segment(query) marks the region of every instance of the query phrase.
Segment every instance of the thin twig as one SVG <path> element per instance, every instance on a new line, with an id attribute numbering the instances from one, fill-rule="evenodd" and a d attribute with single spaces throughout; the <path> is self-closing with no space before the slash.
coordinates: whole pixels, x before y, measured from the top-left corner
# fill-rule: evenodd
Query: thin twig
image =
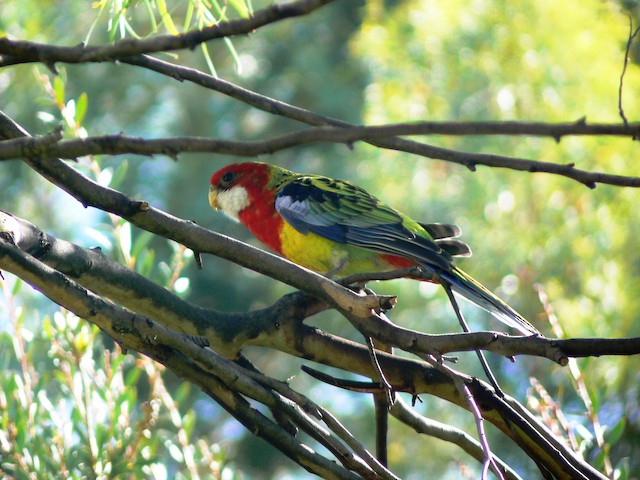
<path id="1" fill-rule="evenodd" d="M 470 330 L 459 307 L 458 303 L 449 284 L 445 281 L 440 281 L 447 295 L 457 317 L 462 328 L 465 333 L 470 333 Z M 505 396 L 490 368 L 482 350 L 476 349 L 475 351 L 483 369 L 487 377 L 499 396 L 503 399 Z"/>
<path id="2" fill-rule="evenodd" d="M 321 142 L 350 144 L 360 141 L 369 142 L 397 136 L 423 135 L 437 133 L 443 135 L 547 135 L 555 138 L 561 135 L 612 135 L 636 138 L 640 135 L 640 124 L 624 125 L 605 124 L 591 125 L 589 129 L 570 129 L 574 124 L 518 124 L 521 128 L 513 129 L 517 125 L 506 122 L 485 122 L 481 124 L 472 124 L 461 122 L 442 123 L 420 122 L 370 126 L 330 127 L 316 127 L 262 140 L 248 141 L 204 138 L 200 137 L 172 137 L 156 139 L 133 137 L 122 134 L 95 136 L 61 141 L 60 133 L 11 140 L 0 144 L 0 160 L 33 156 L 42 156 L 75 159 L 83 156 L 103 154 L 118 155 L 122 154 L 155 155 L 161 154 L 176 158 L 180 152 L 198 152 L 215 153 L 245 157 L 254 157 L 304 145 Z M 566 169 L 567 165 L 549 164 Z M 531 161 L 540 167 L 544 162 Z"/>
<path id="3" fill-rule="evenodd" d="M 420 416 L 405 403 L 399 396 L 390 411 L 397 419 L 411 427 L 419 433 L 428 435 L 441 440 L 455 444 L 479 461 L 484 462 L 485 458 L 482 446 L 474 439 L 464 431 L 431 419 Z M 303 365 L 301 369 L 313 377 L 327 384 L 350 391 L 367 393 L 382 392 L 384 388 L 377 382 L 362 382 L 344 379 L 340 379 Z M 501 469 L 509 479 L 516 480 L 520 478 L 506 463 L 494 456 Z"/>
<path id="4" fill-rule="evenodd" d="M 331 413 L 308 398 L 292 389 L 286 384 L 258 372 L 247 371 L 246 374 L 261 384 L 277 391 L 285 397 L 293 401 L 302 408 L 305 412 L 309 412 L 317 418 L 321 420 L 377 473 L 383 478 L 390 480 L 397 480 L 397 477 L 378 461 Z M 303 366 L 300 368 L 318 379 L 317 374 L 329 379 L 333 378 L 316 370 Z M 384 390 L 380 387 L 379 391 Z"/>
<path id="5" fill-rule="evenodd" d="M 382 272 L 364 272 L 352 274 L 336 280 L 340 285 L 350 285 L 372 281 L 392 280 L 402 278 L 411 278 L 425 280 L 427 281 L 435 279 L 435 276 L 428 273 L 416 266 Z"/>
<path id="6" fill-rule="evenodd" d="M 493 457 L 493 454 L 490 448 L 484 427 L 484 420 L 479 407 L 464 378 L 460 376 L 457 372 L 440 362 L 432 355 L 425 355 L 423 358 L 436 368 L 450 376 L 461 395 L 465 400 L 474 417 L 480 443 L 484 454 L 484 458 L 481 479 L 486 480 L 489 468 L 495 473 L 499 480 L 504 480 L 504 475 Z"/>
<path id="7" fill-rule="evenodd" d="M 380 382 L 384 389 L 388 405 L 388 409 L 393 403 L 395 398 L 395 394 L 380 365 L 376 352 L 375 346 L 371 337 L 365 336 L 366 341 L 369 352 L 374 369 L 379 378 Z"/>
<path id="8" fill-rule="evenodd" d="M 605 429 L 600 422 L 597 411 L 595 410 L 588 390 L 584 380 L 584 377 L 575 358 L 568 359 L 568 371 L 575 390 L 585 406 L 587 416 L 591 422 L 593 427 L 595 440 L 598 447 L 602 453 L 605 473 L 609 478 L 613 478 L 614 471 L 609 453 L 605 446 L 604 433 Z M 543 286 L 538 284 L 536 288 L 545 313 L 555 335 L 559 338 L 565 338 L 566 335 L 559 320 L 555 314 L 553 307 Z"/>
<path id="9" fill-rule="evenodd" d="M 482 445 L 476 440 L 464 431 L 455 427 L 420 415 L 412 409 L 399 397 L 390 412 L 395 418 L 412 428 L 418 433 L 430 436 L 456 445 L 464 451 L 480 462 L 484 462 L 485 457 Z M 497 464 L 508 480 L 521 480 L 521 478 L 509 465 L 494 454 L 493 457 Z"/>
<path id="10" fill-rule="evenodd" d="M 619 114 L 622 119 L 625 126 L 628 126 L 629 124 L 623 109 L 622 101 L 623 87 L 623 82 L 627 67 L 631 45 L 632 45 L 633 41 L 640 32 L 640 26 L 634 32 L 633 27 L 633 18 L 629 15 L 629 35 L 626 46 L 623 67 L 620 77 L 618 93 L 618 106 Z M 635 134 L 634 139 L 636 139 L 640 136 L 636 135 Z"/>

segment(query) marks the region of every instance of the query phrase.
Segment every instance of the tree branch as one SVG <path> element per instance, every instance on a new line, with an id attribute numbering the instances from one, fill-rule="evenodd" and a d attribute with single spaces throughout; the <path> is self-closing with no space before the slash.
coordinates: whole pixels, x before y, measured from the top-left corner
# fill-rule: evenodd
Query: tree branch
<path id="1" fill-rule="evenodd" d="M 625 126 L 629 124 L 626 116 L 624 112 L 622 97 L 623 91 L 623 83 L 627 68 L 630 50 L 632 44 L 634 40 L 640 32 L 640 26 L 634 32 L 633 27 L 633 18 L 629 15 L 629 34 L 626 46 L 624 59 L 622 71 L 620 76 L 618 92 L 618 110 L 619 114 Z M 638 135 L 637 137 L 633 139 L 637 139 Z"/>
<path id="2" fill-rule="evenodd" d="M 283 308 L 279 301 L 273 308 L 251 313 L 256 320 L 265 315 L 270 325 L 269 330 L 259 334 L 259 339 L 252 344 L 279 345 L 282 351 L 364 375 L 373 378 L 377 378 L 369 358 L 369 353 L 366 347 L 301 324 L 300 304 Z M 570 471 L 589 471 L 591 467 L 573 458 L 573 452 L 560 448 L 545 436 L 545 428 L 520 405 L 518 413 L 508 404 L 517 402 L 506 395 L 504 399 L 498 398 L 488 386 L 481 382 L 465 377 L 466 384 L 482 411 L 482 416 L 502 430 L 535 459 L 552 470 L 558 465 L 572 465 Z M 75 288 L 75 282 L 56 271 L 44 266 L 5 240 L 0 240 L 0 267 L 18 275 L 58 303 L 84 317 L 94 321 L 102 301 L 83 289 L 74 298 L 85 303 L 81 305 L 82 309 L 69 303 L 65 293 L 70 288 Z M 395 391 L 407 391 L 414 395 L 422 393 L 435 395 L 468 409 L 450 378 L 419 361 L 402 358 L 382 352 L 377 353 L 380 364 Z M 121 321 L 117 315 L 109 321 L 109 326 L 100 325 L 110 334 L 132 333 L 132 329 L 143 338 L 160 338 L 153 324 L 133 323 L 147 318 L 137 313 L 128 313 Z M 14 240 L 20 245 L 22 230 L 15 230 L 15 217 L 9 217 L 1 222 L 3 233 L 1 238 Z M 48 237 L 40 240 L 40 253 L 53 262 L 53 253 L 65 249 L 68 245 L 49 245 Z M 206 364 L 207 358 L 195 356 L 198 362 Z M 182 318 L 183 325 L 189 325 L 190 319 Z M 34 276 L 34 272 L 43 272 L 44 277 Z M 132 347 L 138 351 L 147 352 L 143 347 Z M 16 259 L 23 263 L 16 268 Z M 166 315 L 158 318 L 164 322 Z M 221 338 L 212 343 L 220 344 Z M 70 249 L 69 254 L 77 253 Z"/>
<path id="3" fill-rule="evenodd" d="M 203 42 L 228 37 L 248 34 L 266 25 L 289 18 L 305 15 L 335 0 L 300 0 L 288 3 L 278 3 L 255 13 L 249 18 L 228 21 L 200 29 L 190 31 L 177 35 L 159 35 L 144 39 L 124 39 L 109 45 L 87 46 L 82 43 L 73 47 L 56 46 L 34 42 L 12 40 L 7 37 L 0 37 L 0 67 L 18 64 L 40 62 L 52 68 L 57 62 L 72 63 L 103 62 L 116 60 L 146 53 L 173 51 L 183 49 L 192 49 Z"/>
<path id="4" fill-rule="evenodd" d="M 99 295 L 111 298 L 128 309 L 158 321 L 175 330 L 189 335 L 205 337 L 213 348 L 231 358 L 247 345 L 260 345 L 279 349 L 285 352 L 295 354 L 286 344 L 288 334 L 280 334 L 288 328 L 297 329 L 303 319 L 330 307 L 328 303 L 303 294 L 288 295 L 271 307 L 251 313 L 224 313 L 190 304 L 162 287 L 105 256 L 98 249 L 86 249 L 48 234 L 29 222 L 0 211 L 0 232 L 11 237 L 19 248 L 78 282 Z M 484 332 L 441 334 L 428 334 L 408 329 L 367 316 L 363 321 L 374 324 L 374 338 L 385 338 L 388 343 L 413 353 L 438 353 L 443 354 L 483 349 L 505 357 L 524 355 L 544 357 L 565 366 L 567 358 L 609 355 L 632 355 L 640 353 L 640 338 L 598 338 L 556 339 L 528 336 L 512 336 L 496 332 Z M 313 339 L 317 336 L 311 331 L 292 331 L 290 336 Z M 297 352 L 305 356 L 317 353 L 315 349 Z M 280 323 L 280 332 L 272 326 L 277 318 Z"/>
<path id="5" fill-rule="evenodd" d="M 114 155 L 127 154 L 150 155 L 163 154 L 174 158 L 181 152 L 203 152 L 250 157 L 274 153 L 278 151 L 311 143 L 325 142 L 349 144 L 360 141 L 369 141 L 397 136 L 430 135 L 517 135 L 561 137 L 571 135 L 603 135 L 640 137 L 640 124 L 596 124 L 588 125 L 584 122 L 553 124 L 508 122 L 417 122 L 374 126 L 332 127 L 317 127 L 258 141 L 221 140 L 198 137 L 181 137 L 154 139 L 131 137 L 121 134 L 91 137 L 62 141 L 59 130 L 47 135 L 7 140 L 0 143 L 0 160 L 38 156 L 71 159 L 89 155 L 107 154 Z M 534 171 L 543 164 L 549 169 L 556 169 L 554 173 L 577 172 L 573 165 L 562 165 L 536 161 L 529 163 L 528 171 Z M 623 177 L 630 186 L 640 186 L 640 177 Z M 514 168 L 524 160 L 510 158 Z"/>
<path id="6" fill-rule="evenodd" d="M 277 398 L 243 373 L 240 367 L 224 359 L 210 350 L 204 350 L 188 338 L 173 332 L 165 327 L 137 314 L 129 312 L 98 297 L 55 270 L 37 261 L 14 246 L 5 239 L 0 239 L 0 263 L 2 268 L 17 275 L 51 299 L 82 318 L 89 319 L 125 348 L 135 350 L 152 357 L 203 389 L 250 430 L 262 436 L 288 456 L 313 473 L 330 478 L 360 478 L 312 451 L 252 407 L 241 397 L 240 393 L 266 402 L 268 406 L 274 407 Z M 184 360 L 184 355 L 195 361 L 202 369 L 195 368 Z M 181 354 L 180 360 L 176 359 L 174 351 Z M 312 427 L 304 425 L 307 430 Z"/>
<path id="7" fill-rule="evenodd" d="M 598 183 L 624 187 L 640 187 L 640 177 L 586 171 L 576 168 L 574 163 L 559 164 L 499 155 L 452 150 L 393 136 L 388 137 L 379 135 L 383 137 L 367 138 L 367 143 L 383 148 L 405 152 L 462 165 L 473 171 L 479 165 L 497 168 L 505 168 L 518 171 L 548 173 L 563 176 L 576 181 L 590 188 L 595 188 Z M 135 55 L 131 53 L 131 57 L 125 56 L 122 62 L 145 67 L 180 80 L 188 80 L 218 91 L 263 110 L 316 126 L 332 126 L 346 128 L 359 128 L 352 124 L 306 111 L 302 109 L 241 88 L 193 69 L 178 66 L 142 55 Z M 549 136 L 557 140 L 568 135 L 612 135 L 637 137 L 638 124 L 627 124 L 617 125 L 597 124 L 589 125 L 583 120 L 559 124 L 525 123 L 506 123 L 500 129 L 494 130 L 490 123 L 475 122 L 460 126 L 422 122 L 414 125 L 413 134 L 432 134 L 465 135 L 490 135 L 524 135 Z M 228 154 L 238 150 L 238 145 L 223 145 L 219 143 L 215 148 L 228 149 Z M 164 153 L 171 155 L 176 153 L 169 146 Z M 7 39 L 0 39 L 0 54 L 3 42 L 14 42 Z M 267 149 L 258 153 L 270 153 L 276 150 Z M 33 48 L 37 51 L 39 46 L 30 45 L 26 50 Z M 69 57 L 73 59 L 80 54 L 75 53 Z M 124 40 L 121 42 L 137 42 L 137 40 Z M 58 57 L 55 61 L 65 61 Z M 339 141 L 347 141 L 348 135 L 344 139 Z M 39 61 L 35 58 L 29 61 Z M 86 48 L 81 46 L 72 48 Z M 167 37 L 173 39 L 178 37 Z"/>
<path id="8" fill-rule="evenodd" d="M 408 426 L 414 429 L 418 433 L 434 437 L 454 444 L 480 462 L 484 461 L 484 454 L 481 444 L 465 432 L 457 428 L 420 415 L 413 410 L 405 403 L 403 399 L 398 398 L 391 409 L 390 412 L 393 416 Z M 512 480 L 518 480 L 522 478 L 506 463 L 498 457 L 494 456 L 496 462 L 507 479 Z"/>
<path id="9" fill-rule="evenodd" d="M 519 171 L 549 173 L 563 176 L 581 183 L 590 188 L 594 188 L 598 183 L 617 186 L 636 187 L 640 186 L 640 178 L 636 177 L 594 172 L 577 169 L 573 163 L 559 164 L 495 155 L 456 151 L 397 137 L 371 139 L 366 142 L 377 147 L 405 152 L 421 156 L 455 163 L 473 170 L 479 165 L 500 168 L 506 168 Z M 321 115 L 287 103 L 265 96 L 196 70 L 166 62 L 147 56 L 139 56 L 126 59 L 124 63 L 140 66 L 181 81 L 187 80 L 209 89 L 214 90 L 259 109 L 273 114 L 311 125 L 319 126 L 356 127 L 354 125 L 344 121 Z M 558 139 L 565 135 L 561 129 L 549 136 Z M 564 124 L 568 127 L 573 124 L 577 129 L 582 120 L 577 122 Z"/>

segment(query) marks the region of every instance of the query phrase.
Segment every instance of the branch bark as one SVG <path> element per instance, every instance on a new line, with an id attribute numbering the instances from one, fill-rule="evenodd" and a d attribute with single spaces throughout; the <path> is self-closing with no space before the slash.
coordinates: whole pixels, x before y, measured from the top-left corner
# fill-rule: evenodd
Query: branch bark
<path id="1" fill-rule="evenodd" d="M 566 135 L 609 135 L 638 137 L 639 125 L 626 122 L 619 125 L 595 124 L 590 125 L 582 120 L 557 124 L 506 122 L 500 130 L 488 123 L 480 122 L 457 126 L 453 124 L 438 124 L 430 122 L 402 125 L 399 133 L 393 133 L 398 126 L 380 126 L 376 136 L 370 130 L 364 133 L 342 132 L 338 134 L 334 132 L 309 133 L 311 138 L 295 140 L 304 143 L 332 137 L 335 141 L 346 142 L 363 140 L 375 146 L 458 164 L 474 171 L 478 165 L 535 173 L 548 173 L 563 176 L 576 181 L 590 188 L 595 188 L 599 184 L 636 188 L 640 186 L 640 177 L 587 171 L 577 168 L 573 162 L 559 164 L 500 155 L 457 151 L 402 138 L 396 135 L 419 134 L 477 135 L 481 134 L 549 136 L 558 141 Z M 350 129 L 364 128 L 339 120 L 319 115 L 247 90 L 198 71 L 131 52 L 118 58 L 127 63 L 144 67 L 180 80 L 187 80 L 218 91 L 263 110 L 315 126 L 328 126 Z M 183 139 L 173 139 L 167 144 L 141 144 L 139 139 L 129 139 L 129 148 L 115 148 L 117 135 L 96 140 L 98 144 L 102 141 L 102 146 L 79 146 L 83 141 L 76 141 L 66 148 L 77 151 L 70 158 L 89 153 L 97 153 L 114 148 L 113 153 L 139 153 L 143 154 L 162 153 L 175 156 L 176 151 L 215 151 L 237 155 L 253 155 L 261 153 L 271 153 L 279 149 L 290 147 L 291 138 L 281 138 L 266 144 L 248 144 L 199 139 L 187 142 Z M 81 50 L 74 53 L 50 52 L 45 45 L 33 44 L 29 42 L 16 46 L 14 41 L 0 37 L 0 53 L 13 49 L 27 61 L 41 61 L 49 66 L 68 57 L 70 63 L 114 60 L 108 56 L 104 59 L 96 60 L 102 54 L 92 53 L 86 58 L 81 53 L 87 46 L 69 47 Z M 0 61 L 0 67 L 21 62 L 11 57 Z M 129 52 L 126 42 L 133 43 L 138 40 L 123 40 L 122 51 Z M 40 148 L 52 155 L 56 155 L 54 146 L 50 151 L 41 143 Z M 312 2 L 298 2 L 316 5 L 331 0 Z M 247 153 L 252 147 L 256 153 Z"/>
<path id="2" fill-rule="evenodd" d="M 127 154 L 150 155 L 162 154 L 175 158 L 181 152 L 204 152 L 247 157 L 254 157 L 308 144 L 322 142 L 351 144 L 362 141 L 369 142 L 396 136 L 431 135 L 503 135 L 548 136 L 558 139 L 565 136 L 580 135 L 600 135 L 636 137 L 640 135 L 640 124 L 621 125 L 617 124 L 588 124 L 584 122 L 552 124 L 508 122 L 418 122 L 375 126 L 329 127 L 317 127 L 258 141 L 223 140 L 197 137 L 184 137 L 148 139 L 121 134 L 90 137 L 63 141 L 59 131 L 46 135 L 7 140 L 0 143 L 0 160 L 36 157 L 57 157 L 65 159 L 76 159 L 83 156 L 104 154 L 115 155 Z M 575 170 L 573 164 L 548 164 L 544 166 L 554 173 L 562 174 Z M 640 177 L 623 177 L 629 186 L 640 186 Z M 544 162 L 531 162 L 528 171 L 536 171 Z M 511 158 L 514 169 L 522 160 Z"/>
<path id="3" fill-rule="evenodd" d="M 56 46 L 34 42 L 13 40 L 6 37 L 0 37 L 0 68 L 6 66 L 27 63 L 40 62 L 53 68 L 56 62 L 78 63 L 114 61 L 128 57 L 146 53 L 163 52 L 194 48 L 201 43 L 222 38 L 248 34 L 266 25 L 286 19 L 308 14 L 335 0 L 299 0 L 293 2 L 277 4 L 256 12 L 249 18 L 222 22 L 205 28 L 193 30 L 177 35 L 159 35 L 143 39 L 124 39 L 108 45 L 87 46 L 82 43 L 72 47 Z"/>
<path id="4" fill-rule="evenodd" d="M 61 305 L 92 321 L 97 313 L 101 299 L 82 289 L 73 299 L 84 299 L 85 305 L 79 307 L 67 299 L 69 289 L 77 289 L 75 281 L 101 295 L 106 295 L 126 307 L 133 317 L 108 314 L 109 325 L 105 326 L 106 318 L 99 324 L 108 334 L 125 332 L 138 335 L 142 340 L 165 338 L 156 332 L 155 321 L 191 335 L 207 337 L 213 347 L 221 346 L 223 353 L 235 357 L 242 347 L 250 344 L 267 346 L 294 355 L 375 378 L 377 374 L 370 361 L 368 349 L 364 346 L 329 334 L 300 323 L 305 317 L 327 307 L 325 303 L 298 294 L 290 295 L 267 309 L 246 314 L 229 314 L 206 310 L 190 305 L 94 250 L 86 250 L 45 234 L 29 223 L 12 216 L 2 215 L 0 221 L 3 240 L 0 246 L 0 267 L 16 274 Z M 486 384 L 461 375 L 481 409 L 484 418 L 494 424 L 539 462 L 561 473 L 560 478 L 599 478 L 592 469 L 548 433 L 544 427 L 516 401 L 510 397 L 500 398 Z M 378 351 L 379 362 L 395 391 L 435 395 L 464 408 L 468 407 L 451 378 L 420 361 L 406 359 Z M 191 348 L 185 353 L 200 364 L 209 362 L 200 352 Z M 57 268 L 42 266 L 35 256 Z M 455 339 L 464 338 L 464 333 L 450 336 Z M 15 258 L 24 264 L 16 268 Z M 40 277 L 33 277 L 32 271 L 40 272 Z M 128 346 L 144 353 L 146 349 Z M 168 343 L 169 348 L 176 348 L 176 344 Z M 17 247 L 28 249 L 29 254 Z M 74 280 L 61 272 L 74 276 Z M 472 337 L 480 334 L 466 334 Z"/>
<path id="5" fill-rule="evenodd" d="M 175 333 L 169 329 L 147 318 L 125 310 L 89 292 L 61 273 L 37 261 L 17 248 L 4 237 L 0 242 L 0 263 L 2 268 L 15 274 L 53 300 L 79 316 L 96 324 L 123 347 L 141 352 L 167 366 L 177 374 L 200 387 L 252 431 L 261 436 L 311 472 L 326 478 L 354 479 L 361 477 L 314 452 L 251 406 L 240 394 L 247 395 L 252 398 L 259 398 L 272 406 L 275 401 L 272 392 L 261 388 L 241 371 L 239 367 L 209 350 L 205 350 L 186 337 Z M 185 355 L 197 363 L 193 364 L 184 361 Z M 363 478 L 376 478 L 366 474 Z"/>

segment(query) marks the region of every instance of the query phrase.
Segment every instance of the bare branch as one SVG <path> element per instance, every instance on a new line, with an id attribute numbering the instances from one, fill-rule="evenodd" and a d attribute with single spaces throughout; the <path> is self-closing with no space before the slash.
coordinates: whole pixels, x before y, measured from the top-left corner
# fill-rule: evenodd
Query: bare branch
<path id="1" fill-rule="evenodd" d="M 460 375 L 454 370 L 445 365 L 438 359 L 432 355 L 425 355 L 423 358 L 429 362 L 432 366 L 450 377 L 453 381 L 458 391 L 467 404 L 469 411 L 473 414 L 475 421 L 480 443 L 483 453 L 481 479 L 486 480 L 489 468 L 493 471 L 499 480 L 504 480 L 504 475 L 495 460 L 487 439 L 484 427 L 484 419 L 481 411 L 475 398 L 467 384 L 467 379 Z M 500 398 L 504 398 L 505 394 L 498 389 Z"/>
<path id="2" fill-rule="evenodd" d="M 636 187 L 640 186 L 640 178 L 636 177 L 594 172 L 577 169 L 573 163 L 559 164 L 495 155 L 456 151 L 397 137 L 377 138 L 366 142 L 378 147 L 406 152 L 421 156 L 455 163 L 473 170 L 479 165 L 523 171 L 557 174 L 579 182 L 590 188 L 594 188 L 599 183 L 617 186 Z M 180 81 L 187 80 L 207 88 L 217 91 L 267 112 L 311 125 L 322 126 L 355 127 L 347 122 L 328 117 L 261 95 L 228 82 L 205 74 L 196 70 L 161 61 L 147 56 L 126 59 L 126 63 L 137 65 L 171 77 Z M 558 136 L 550 135 L 558 139 L 563 135 L 561 131 Z"/>
<path id="3" fill-rule="evenodd" d="M 452 443 L 458 446 L 467 453 L 480 462 L 484 461 L 484 453 L 479 442 L 462 430 L 452 426 L 419 415 L 405 403 L 402 398 L 398 398 L 390 411 L 393 416 L 413 429 L 417 432 Z M 500 469 L 507 479 L 512 480 L 518 480 L 522 478 L 506 463 L 496 456 L 493 456 Z"/>
<path id="4" fill-rule="evenodd" d="M 159 139 L 146 144 L 138 139 L 121 140 L 121 147 L 116 147 L 118 135 L 95 140 L 98 145 L 88 146 L 81 140 L 71 141 L 69 148 L 72 153 L 59 152 L 72 158 L 92 153 L 136 153 L 145 154 L 162 153 L 173 156 L 180 151 L 210 151 L 238 155 L 253 156 L 312 141 L 330 141 L 347 142 L 362 140 L 376 146 L 458 164 L 473 170 L 479 165 L 530 172 L 549 173 L 567 177 L 594 189 L 597 183 L 628 187 L 640 187 L 640 177 L 628 176 L 586 171 L 576 168 L 573 163 L 559 164 L 498 155 L 456 151 L 401 138 L 393 135 L 425 134 L 474 135 L 526 135 L 549 136 L 558 140 L 566 135 L 595 135 L 638 136 L 639 124 L 614 125 L 600 124 L 589 125 L 582 121 L 551 125 L 538 123 L 505 123 L 499 128 L 489 123 L 473 123 L 460 125 L 430 122 L 374 127 L 360 127 L 341 121 L 308 112 L 302 109 L 254 93 L 197 71 L 147 57 L 141 56 L 127 60 L 128 63 L 144 66 L 174 78 L 187 79 L 217 90 L 270 112 L 317 126 L 324 125 L 347 128 L 343 130 L 302 133 L 298 138 L 285 137 L 251 145 L 241 142 L 230 142 L 215 140 L 173 139 L 166 145 Z M 378 128 L 377 132 L 372 131 L 358 132 L 358 128 Z M 58 155 L 54 146 L 51 151 L 43 147 L 50 155 Z M 18 156 L 17 151 L 6 154 L 11 158 Z"/>
<path id="5" fill-rule="evenodd" d="M 37 136 L 10 140 L 0 143 L 0 160 L 41 156 L 74 159 L 86 155 L 109 154 L 113 155 L 126 154 L 151 155 L 162 154 L 175 158 L 181 152 L 205 152 L 229 155 L 253 157 L 311 143 L 325 142 L 349 144 L 360 141 L 369 141 L 397 136 L 426 135 L 517 135 L 561 137 L 571 135 L 606 135 L 635 137 L 640 135 L 640 124 L 619 125 L 615 124 L 596 124 L 588 125 L 584 122 L 555 124 L 503 122 L 419 122 L 365 127 L 317 127 L 258 141 L 221 140 L 198 137 L 180 137 L 156 139 L 147 139 L 120 134 L 91 137 L 62 141 L 59 130 L 43 137 Z M 561 170 L 566 170 L 568 165 L 546 164 Z M 638 181 L 636 186 L 640 186 L 640 178 L 626 177 Z M 538 166 L 545 162 L 532 162 Z M 509 160 L 520 162 L 519 158 Z"/>
<path id="6" fill-rule="evenodd" d="M 101 62 L 116 60 L 145 53 L 164 52 L 185 49 L 193 49 L 198 45 L 208 41 L 232 36 L 248 34 L 264 26 L 282 20 L 307 14 L 335 0 L 301 0 L 288 3 L 279 3 L 256 12 L 249 18 L 228 21 L 200 29 L 190 31 L 177 35 L 159 35 L 144 39 L 124 39 L 109 45 L 87 46 L 82 44 L 72 47 L 55 46 L 33 42 L 12 40 L 7 37 L 0 38 L 0 67 L 25 63 L 40 62 L 51 67 L 57 62 L 72 63 Z"/>
<path id="7" fill-rule="evenodd" d="M 382 478 L 390 480 L 397 480 L 397 477 L 381 464 L 329 411 L 313 402 L 306 397 L 293 390 L 287 385 L 282 382 L 276 381 L 261 374 L 257 374 L 254 379 L 260 383 L 280 393 L 285 397 L 290 399 L 300 406 L 305 412 L 309 412 L 317 418 L 321 420 L 334 432 Z M 253 377 L 254 373 L 247 373 Z"/>

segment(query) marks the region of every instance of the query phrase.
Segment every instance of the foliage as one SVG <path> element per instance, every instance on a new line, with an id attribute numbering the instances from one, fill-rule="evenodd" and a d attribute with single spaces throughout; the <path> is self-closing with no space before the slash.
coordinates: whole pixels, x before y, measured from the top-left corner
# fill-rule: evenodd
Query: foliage
<path id="1" fill-rule="evenodd" d="M 192 438 L 195 422 L 194 410 L 179 407 L 189 394 L 189 384 L 184 384 L 170 394 L 164 381 L 163 368 L 148 358 L 122 354 L 117 346 L 106 341 L 97 328 L 62 310 L 42 319 L 42 329 L 37 334 L 25 326 L 25 317 L 33 313 L 18 301 L 23 283 L 18 280 L 10 290 L 5 280 L 6 313 L 12 318 L 14 331 L 1 333 L 0 348 L 4 353 L 0 380 L 0 472 L 9 477 L 18 479 L 39 478 L 191 478 L 219 476 L 224 468 L 224 454 L 219 445 Z"/>

